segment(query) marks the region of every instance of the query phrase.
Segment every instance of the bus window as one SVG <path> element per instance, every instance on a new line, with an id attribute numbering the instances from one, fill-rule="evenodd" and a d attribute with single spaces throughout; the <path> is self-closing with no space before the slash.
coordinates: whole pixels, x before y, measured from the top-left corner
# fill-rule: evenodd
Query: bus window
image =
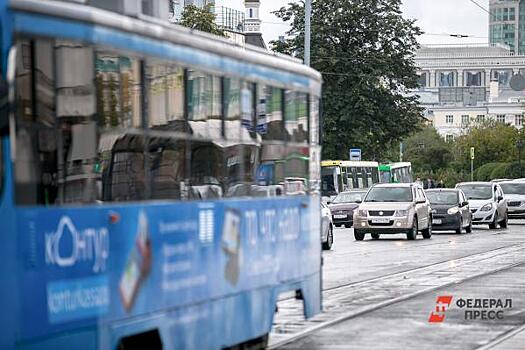
<path id="1" fill-rule="evenodd" d="M 366 187 L 371 187 L 374 183 L 374 181 L 372 173 L 372 168 L 366 168 Z"/>

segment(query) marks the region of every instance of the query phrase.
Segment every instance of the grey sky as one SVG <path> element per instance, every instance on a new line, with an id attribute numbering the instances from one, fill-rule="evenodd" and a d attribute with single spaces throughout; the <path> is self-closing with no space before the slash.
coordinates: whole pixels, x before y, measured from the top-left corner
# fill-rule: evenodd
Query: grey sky
<path id="1" fill-rule="evenodd" d="M 488 14 L 469 0 L 404 0 L 403 10 L 406 17 L 417 19 L 420 27 L 428 34 L 420 38 L 421 44 L 452 44 L 475 43 L 488 43 Z M 266 42 L 277 38 L 288 30 L 288 26 L 279 21 L 271 12 L 293 0 L 261 0 L 261 14 L 263 37 Z M 243 0 L 216 0 L 216 5 L 243 10 Z M 475 38 L 458 39 L 441 34 L 466 34 L 475 36 Z M 487 9 L 489 0 L 475 0 Z"/>

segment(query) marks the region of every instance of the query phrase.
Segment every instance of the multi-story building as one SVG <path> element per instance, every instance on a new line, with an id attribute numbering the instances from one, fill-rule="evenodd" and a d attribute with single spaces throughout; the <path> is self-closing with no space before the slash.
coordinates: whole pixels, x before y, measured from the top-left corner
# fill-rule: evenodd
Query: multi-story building
<path id="1" fill-rule="evenodd" d="M 489 5 L 489 38 L 491 44 L 505 44 L 509 46 L 511 50 L 520 54 L 525 54 L 525 0 L 490 0 Z"/>
<path id="2" fill-rule="evenodd" d="M 203 7 L 210 4 L 213 6 L 216 0 L 170 0 L 170 21 L 175 22 L 175 23 L 180 21 L 182 16 L 183 11 L 185 6 L 192 5 L 199 7 Z"/>
<path id="3" fill-rule="evenodd" d="M 444 46 L 423 46 L 416 55 L 416 63 L 419 68 L 420 88 L 412 93 L 419 95 L 421 104 L 426 108 L 426 116 L 442 136 L 449 141 L 467 131 L 469 127 L 485 120 L 490 119 L 522 128 L 525 109 L 525 55 L 514 55 L 508 46 L 498 45 L 486 45 Z"/>

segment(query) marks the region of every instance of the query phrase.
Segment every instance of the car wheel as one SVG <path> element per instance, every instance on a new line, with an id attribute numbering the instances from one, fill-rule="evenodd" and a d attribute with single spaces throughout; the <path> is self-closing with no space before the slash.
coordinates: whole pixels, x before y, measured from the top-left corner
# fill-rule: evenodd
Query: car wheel
<path id="1" fill-rule="evenodd" d="M 416 216 L 413 221 L 413 226 L 411 230 L 407 233 L 407 239 L 410 240 L 414 240 L 417 238 L 418 228 L 418 224 Z"/>
<path id="2" fill-rule="evenodd" d="M 372 233 L 371 235 L 372 239 L 377 240 L 380 238 L 380 234 L 376 233 Z"/>
<path id="3" fill-rule="evenodd" d="M 339 228 L 343 225 L 340 224 L 335 224 L 336 227 Z"/>
<path id="4" fill-rule="evenodd" d="M 365 233 L 361 231 L 357 230 L 354 230 L 354 237 L 356 241 L 362 241 L 364 239 L 365 235 Z"/>
<path id="5" fill-rule="evenodd" d="M 428 229 L 422 230 L 422 235 L 424 239 L 430 239 L 432 235 L 432 219 L 430 216 L 429 221 L 429 223 L 427 228 Z"/>
<path id="6" fill-rule="evenodd" d="M 489 225 L 489 229 L 496 229 L 497 227 L 497 213 L 495 213 L 494 216 L 493 223 L 492 221 Z"/>
<path id="7" fill-rule="evenodd" d="M 456 230 L 456 234 L 460 235 L 461 233 L 462 235 L 463 222 L 461 218 L 458 228 Z"/>
<path id="8" fill-rule="evenodd" d="M 333 231 L 332 226 L 329 226 L 327 237 L 327 241 L 325 242 L 323 242 L 323 250 L 329 250 L 332 248 L 333 242 Z"/>
<path id="9" fill-rule="evenodd" d="M 472 233 L 472 221 L 468 224 L 470 225 L 466 227 L 466 233 Z"/>
<path id="10" fill-rule="evenodd" d="M 508 214 L 505 214 L 505 216 L 503 220 L 499 222 L 500 227 L 506 229 L 508 226 Z"/>

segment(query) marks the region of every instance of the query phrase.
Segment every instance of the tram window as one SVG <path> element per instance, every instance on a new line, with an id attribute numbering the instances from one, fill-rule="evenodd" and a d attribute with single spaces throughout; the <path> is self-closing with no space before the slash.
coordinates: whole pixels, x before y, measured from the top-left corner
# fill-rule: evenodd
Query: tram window
<path id="1" fill-rule="evenodd" d="M 124 54 L 105 50 L 98 50 L 96 53 L 95 68 L 95 80 L 97 113 L 99 126 L 106 128 L 116 127 L 127 128 L 138 128 L 142 126 L 141 103 L 141 84 L 140 61 L 137 59 Z M 91 64 L 84 58 L 82 60 L 88 72 Z"/>
<path id="2" fill-rule="evenodd" d="M 258 101 L 257 108 L 256 129 L 257 133 L 261 135 L 263 140 L 283 140 L 282 115 L 282 90 L 270 86 L 258 85 L 257 96 Z"/>
<path id="3" fill-rule="evenodd" d="M 155 61 L 148 58 L 145 71 L 145 78 L 148 101 L 148 126 L 151 128 L 157 128 L 161 130 L 182 131 L 179 126 L 184 119 L 184 72 L 182 68 L 178 66 Z"/>
<path id="4" fill-rule="evenodd" d="M 241 137 L 241 80 L 230 78 L 224 78 L 224 86 L 223 99 L 225 114 L 224 118 L 225 120 L 225 135 L 228 140 L 239 140 Z"/>
<path id="5" fill-rule="evenodd" d="M 53 63 L 53 41 L 36 41 L 27 39 L 17 41 L 18 52 L 16 74 L 17 135 L 16 139 L 17 161 L 15 165 L 16 197 L 16 203 L 24 205 L 47 204 L 55 203 L 57 196 L 57 138 L 55 133 L 53 117 L 55 110 L 54 102 L 55 98 L 55 75 Z"/>
<path id="6" fill-rule="evenodd" d="M 308 125 L 307 100 L 307 96 L 306 94 L 290 91 L 286 91 L 285 96 L 285 129 L 288 135 L 287 139 L 292 142 L 302 143 L 308 141 Z"/>
<path id="7" fill-rule="evenodd" d="M 308 147 L 287 146 L 286 155 L 284 187 L 286 195 L 301 195 L 306 193 L 308 189 L 309 171 L 309 151 Z M 339 179 L 343 179 L 340 175 Z"/>
<path id="8" fill-rule="evenodd" d="M 222 126 L 221 115 L 222 104 L 221 97 L 221 81 L 219 77 L 214 76 L 198 71 L 188 70 L 187 90 L 188 94 L 187 100 L 188 104 L 188 119 L 194 136 L 206 139 L 216 139 L 221 137 L 221 130 Z"/>
<path id="9" fill-rule="evenodd" d="M 96 168 L 101 177 L 102 201 L 136 201 L 146 198 L 145 153 L 144 136 L 131 133 L 113 132 L 110 128 L 141 128 L 143 124 L 142 107 L 142 90 L 141 63 L 138 58 L 117 51 L 97 50 L 95 67 L 96 83 L 97 111 L 100 139 L 98 147 L 99 159 Z M 157 78 L 160 68 L 156 70 L 146 67 L 145 72 L 148 84 L 162 85 L 162 79 Z M 148 93 L 147 98 L 161 105 L 163 97 L 160 93 L 156 94 Z M 165 116 L 164 110 L 156 109 L 157 118 L 151 118 L 156 121 Z"/>
<path id="10" fill-rule="evenodd" d="M 309 125 L 310 131 L 310 142 L 313 144 L 320 144 L 319 116 L 319 99 L 314 96 L 310 96 L 310 121 Z"/>

